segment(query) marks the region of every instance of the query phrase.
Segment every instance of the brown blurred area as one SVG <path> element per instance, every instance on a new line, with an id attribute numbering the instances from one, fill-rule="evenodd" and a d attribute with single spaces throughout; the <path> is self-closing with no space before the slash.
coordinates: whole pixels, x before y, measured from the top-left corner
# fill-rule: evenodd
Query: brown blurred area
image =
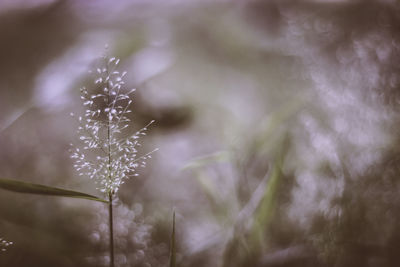
<path id="1" fill-rule="evenodd" d="M 96 67 L 96 60 L 104 54 L 121 58 L 120 71 L 126 70 L 126 89 L 136 88 L 132 117 L 135 129 L 139 129 L 152 119 L 156 121 L 143 140 L 142 153 L 159 148 L 140 175 L 127 181 L 121 189 L 116 206 L 115 221 L 117 266 L 168 266 L 172 211 L 176 210 L 177 258 L 178 266 L 330 266 L 398 266 L 400 189 L 399 102 L 400 17 L 399 2 L 390 0 L 363 1 L 341 0 L 320 1 L 146 0 L 87 1 L 73 0 L 5 0 L 0 2 L 0 177 L 71 189 L 103 197 L 91 180 L 74 172 L 68 146 L 77 141 L 75 121 L 68 114 L 83 112 L 78 88 L 93 85 L 93 77 L 88 71 Z M 85 200 L 21 194 L 0 190 L 0 237 L 13 242 L 0 256 L 0 266 L 88 266 L 108 266 L 108 234 L 106 205 Z"/>

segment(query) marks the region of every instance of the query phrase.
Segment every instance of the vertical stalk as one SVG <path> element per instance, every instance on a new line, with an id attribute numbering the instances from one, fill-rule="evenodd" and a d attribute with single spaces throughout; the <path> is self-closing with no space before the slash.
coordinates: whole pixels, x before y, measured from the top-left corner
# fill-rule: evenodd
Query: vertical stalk
<path id="1" fill-rule="evenodd" d="M 114 244 L 113 223 L 113 208 L 112 204 L 113 196 L 113 192 L 112 190 L 108 193 L 109 197 L 109 221 L 110 247 L 110 267 L 114 267 Z M 111 151 L 111 134 L 110 130 L 111 126 L 111 120 L 109 115 L 108 117 L 107 133 L 108 149 L 108 172 L 110 182 L 112 182 L 111 164 L 112 160 Z M 111 91 L 109 82 L 107 82 L 108 94 L 108 108 L 110 105 L 110 93 Z M 109 76 L 108 69 L 107 71 L 107 75 Z"/>
<path id="2" fill-rule="evenodd" d="M 175 210 L 173 213 L 173 221 L 171 237 L 170 246 L 170 254 L 169 267 L 176 267 L 176 244 L 175 237 Z"/>
<path id="3" fill-rule="evenodd" d="M 113 215 L 112 198 L 112 194 L 110 191 L 109 196 L 109 231 L 110 237 L 109 235 L 110 241 L 110 267 L 114 267 L 114 247 L 113 228 Z"/>

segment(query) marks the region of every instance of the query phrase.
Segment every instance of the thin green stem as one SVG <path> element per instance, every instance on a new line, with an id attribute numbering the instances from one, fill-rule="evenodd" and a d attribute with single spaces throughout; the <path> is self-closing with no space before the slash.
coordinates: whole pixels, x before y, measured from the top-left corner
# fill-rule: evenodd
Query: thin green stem
<path id="1" fill-rule="evenodd" d="M 113 198 L 112 197 L 112 193 L 109 193 L 109 224 L 110 242 L 110 267 L 114 267 L 114 246 L 113 221 L 113 209 L 112 202 Z"/>
<path id="2" fill-rule="evenodd" d="M 109 223 L 110 245 L 110 267 L 114 267 L 114 244 L 113 223 L 113 205 L 112 207 L 113 194 L 112 189 L 109 193 L 108 191 L 109 199 Z M 112 183 L 112 175 L 111 170 L 112 172 L 111 165 L 112 160 L 111 153 L 111 138 L 110 125 L 111 123 L 109 115 L 108 117 L 107 133 L 108 149 L 108 173 L 110 182 Z M 107 82 L 107 87 L 109 88 L 108 95 L 108 104 L 110 104 L 110 93 L 109 82 Z M 109 77 L 109 73 L 107 73 L 108 75 Z"/>

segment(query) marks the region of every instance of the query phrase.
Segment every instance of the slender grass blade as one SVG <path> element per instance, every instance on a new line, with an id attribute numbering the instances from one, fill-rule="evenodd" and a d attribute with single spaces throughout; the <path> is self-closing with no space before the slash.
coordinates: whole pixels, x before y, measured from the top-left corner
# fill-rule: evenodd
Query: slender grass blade
<path id="1" fill-rule="evenodd" d="M 174 210 L 173 217 L 173 224 L 171 237 L 170 252 L 170 260 L 169 267 L 176 267 L 176 254 L 175 237 L 175 212 Z"/>
<path id="2" fill-rule="evenodd" d="M 62 189 L 54 187 L 51 187 L 39 184 L 24 182 L 16 180 L 6 179 L 0 178 L 0 188 L 6 190 L 15 192 L 33 194 L 55 196 L 77 198 L 92 200 L 107 203 L 109 202 L 99 198 L 85 193 L 69 190 Z"/>

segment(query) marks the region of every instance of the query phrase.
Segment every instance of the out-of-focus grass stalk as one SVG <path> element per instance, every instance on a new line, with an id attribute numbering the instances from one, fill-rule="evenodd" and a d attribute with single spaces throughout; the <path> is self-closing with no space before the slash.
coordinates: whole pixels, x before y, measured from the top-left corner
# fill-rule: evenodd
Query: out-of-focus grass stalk
<path id="1" fill-rule="evenodd" d="M 175 231 L 175 210 L 173 213 L 173 221 L 171 237 L 170 248 L 170 258 L 169 267 L 176 267 L 176 248 Z"/>
<path id="2" fill-rule="evenodd" d="M 277 153 L 265 191 L 262 199 L 255 214 L 253 216 L 253 223 L 250 234 L 250 243 L 252 247 L 252 251 L 253 253 L 266 248 L 266 244 L 265 235 L 267 229 L 269 228 L 274 216 L 277 203 L 277 195 L 279 191 L 281 183 L 283 178 L 282 169 L 288 145 L 288 135 L 283 136 L 278 149 Z"/>

